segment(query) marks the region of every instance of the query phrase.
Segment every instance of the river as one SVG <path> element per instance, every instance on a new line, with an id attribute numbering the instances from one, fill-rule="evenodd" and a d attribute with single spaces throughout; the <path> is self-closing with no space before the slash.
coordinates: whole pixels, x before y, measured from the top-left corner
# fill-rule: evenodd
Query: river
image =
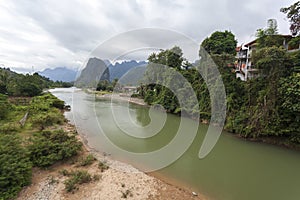
<path id="1" fill-rule="evenodd" d="M 180 158 L 170 165 L 162 169 L 151 173 L 160 178 L 193 190 L 203 194 L 214 200 L 300 200 L 300 153 L 296 151 L 291 150 L 266 144 L 251 142 L 237 138 L 228 133 L 224 132 L 210 154 L 203 159 L 198 159 L 198 153 L 208 126 L 207 125 L 199 124 L 192 120 L 185 119 L 188 129 L 185 134 L 189 134 L 189 130 L 197 130 L 197 134 L 192 144 Z M 87 138 L 89 146 L 100 152 L 104 151 L 110 153 L 112 158 L 127 162 L 139 168 L 142 164 L 147 165 L 147 163 L 138 162 L 130 156 L 126 157 L 126 154 L 119 154 L 116 150 L 108 148 L 103 144 L 104 138 L 99 132 L 105 132 L 108 139 L 117 146 L 128 151 L 136 153 L 144 153 L 157 150 L 168 144 L 175 136 L 180 123 L 181 118 L 171 114 L 164 114 L 160 111 L 153 111 L 153 116 L 157 119 L 162 119 L 167 118 L 166 122 L 157 135 L 147 138 L 136 138 L 124 133 L 113 121 L 115 120 L 111 110 L 112 106 L 120 111 L 124 111 L 129 110 L 131 121 L 142 126 L 147 126 L 151 121 L 148 114 L 149 108 L 144 106 L 129 104 L 125 102 L 113 102 L 105 100 L 95 100 L 94 96 L 73 88 L 65 89 L 52 89 L 51 92 L 71 106 L 72 110 L 65 115 L 71 122 L 76 124 L 77 130 Z M 137 128 L 131 123 L 127 123 L 126 115 L 122 116 L 122 112 L 118 112 L 118 118 L 123 120 L 120 125 L 127 130 L 135 132 Z"/>

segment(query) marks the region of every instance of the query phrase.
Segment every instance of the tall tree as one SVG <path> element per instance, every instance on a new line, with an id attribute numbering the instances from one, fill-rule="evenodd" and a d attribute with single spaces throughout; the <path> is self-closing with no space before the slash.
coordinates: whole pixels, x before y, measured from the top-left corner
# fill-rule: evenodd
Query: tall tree
<path id="1" fill-rule="evenodd" d="M 295 36 L 300 35 L 300 1 L 297 2 L 290 6 L 285 8 L 281 8 L 280 11 L 286 14 L 289 19 L 290 23 L 290 30 L 292 34 L 293 35 Z"/>
<path id="2" fill-rule="evenodd" d="M 204 40 L 201 45 L 209 54 L 222 54 L 224 53 L 229 54 L 233 54 L 233 56 L 236 52 L 235 49 L 237 44 L 237 40 L 236 40 L 234 35 L 232 32 L 225 30 L 227 31 L 221 32 L 223 31 L 217 31 L 215 32 L 209 37 Z"/>
<path id="3" fill-rule="evenodd" d="M 257 30 L 256 35 L 258 43 L 258 47 L 260 48 L 267 47 L 278 46 L 276 47 L 282 46 L 284 38 L 283 36 L 279 35 L 278 36 L 278 32 L 277 21 L 274 19 L 268 19 L 266 28 L 261 28 Z"/>

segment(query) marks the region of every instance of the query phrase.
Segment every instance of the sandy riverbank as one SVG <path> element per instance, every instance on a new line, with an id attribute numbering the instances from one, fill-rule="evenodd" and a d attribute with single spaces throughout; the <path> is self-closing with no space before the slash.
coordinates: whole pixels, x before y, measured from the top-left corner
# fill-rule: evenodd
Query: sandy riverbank
<path id="1" fill-rule="evenodd" d="M 98 93 L 94 94 L 97 96 L 94 96 L 98 99 L 106 99 L 114 101 L 125 101 L 136 104 L 146 106 L 148 106 L 148 104 L 143 101 L 145 100 L 138 98 L 133 98 L 126 94 L 122 93 L 118 93 L 102 94 L 96 94 Z"/>
<path id="2" fill-rule="evenodd" d="M 77 157 L 87 156 L 91 152 L 98 161 L 105 161 L 109 167 L 109 169 L 102 172 L 101 171 L 98 166 L 98 162 L 96 160 L 91 166 L 78 167 L 74 161 L 74 160 L 58 163 L 46 170 L 38 169 L 34 169 L 33 174 L 32 184 L 24 188 L 18 196 L 17 200 L 53 200 L 60 199 L 69 200 L 86 199 L 90 200 L 103 199 L 107 200 L 114 199 L 124 199 L 124 193 L 128 193 L 127 199 L 138 200 L 143 200 L 147 199 L 151 200 L 162 199 L 207 199 L 201 195 L 195 196 L 191 192 L 166 183 L 156 178 L 146 174 L 140 171 L 128 164 L 113 160 L 106 156 L 92 151 L 85 143 L 83 152 Z M 100 176 L 99 180 L 83 184 L 79 186 L 78 190 L 73 193 L 66 192 L 64 184 L 66 177 L 59 172 L 64 169 L 71 170 L 86 170 L 91 174 Z M 76 131 L 75 127 L 67 123 L 63 128 L 67 132 Z M 78 135 L 79 140 L 83 141 L 85 139 Z"/>

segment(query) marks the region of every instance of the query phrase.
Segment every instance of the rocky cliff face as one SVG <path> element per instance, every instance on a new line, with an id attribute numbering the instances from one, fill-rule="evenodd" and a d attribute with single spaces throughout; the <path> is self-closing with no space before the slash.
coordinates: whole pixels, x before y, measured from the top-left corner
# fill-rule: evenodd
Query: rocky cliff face
<path id="1" fill-rule="evenodd" d="M 100 80 L 110 80 L 110 75 L 108 67 L 101 59 L 95 58 L 90 58 L 87 63 L 86 67 L 82 70 L 80 75 L 75 82 L 75 86 L 80 87 L 90 87 L 95 88 Z"/>
<path id="2" fill-rule="evenodd" d="M 113 65 L 111 64 L 109 65 L 110 75 L 110 79 L 112 80 L 116 78 L 119 79 L 125 74 L 129 71 L 134 68 L 144 66 L 145 68 L 147 63 L 144 61 L 138 62 L 134 60 L 130 60 L 132 61 L 124 61 L 121 63 L 117 63 Z"/>

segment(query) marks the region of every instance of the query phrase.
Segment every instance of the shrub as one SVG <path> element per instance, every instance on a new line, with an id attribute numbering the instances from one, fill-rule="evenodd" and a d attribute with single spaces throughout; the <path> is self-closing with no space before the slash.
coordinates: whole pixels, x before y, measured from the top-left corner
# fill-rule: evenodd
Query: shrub
<path id="1" fill-rule="evenodd" d="M 94 174 L 96 175 L 93 175 L 93 180 L 96 181 L 100 180 L 102 177 L 102 176 L 98 174 Z"/>
<path id="2" fill-rule="evenodd" d="M 99 161 L 98 167 L 101 171 L 102 172 L 110 168 L 109 167 L 105 162 L 103 162 Z"/>
<path id="3" fill-rule="evenodd" d="M 18 129 L 18 125 L 16 123 L 12 123 L 13 122 L 9 123 L 6 123 L 0 126 L 0 132 L 3 133 L 7 134 L 10 133 L 16 132 Z"/>
<path id="4" fill-rule="evenodd" d="M 30 161 L 26 150 L 21 144 L 21 140 L 17 136 L 11 135 L 0 134 L 0 199 L 10 199 L 16 196 L 23 186 L 30 184 L 31 178 L 31 171 L 32 165 Z"/>
<path id="5" fill-rule="evenodd" d="M 65 105 L 64 101 L 63 101 L 59 99 L 54 99 L 51 104 L 51 106 L 62 110 L 63 108 L 64 110 Z"/>
<path id="6" fill-rule="evenodd" d="M 42 131 L 45 127 L 51 126 L 57 124 L 63 124 L 64 120 L 64 118 L 62 114 L 59 110 L 52 110 L 54 111 L 50 111 L 38 114 L 34 116 L 33 117 L 31 120 L 33 124 L 33 126 L 38 127 L 40 127 Z"/>
<path id="7" fill-rule="evenodd" d="M 32 97 L 31 104 L 31 110 L 32 112 L 43 111 L 47 111 L 51 109 L 51 108 L 55 108 L 62 109 L 64 108 L 64 101 L 61 100 L 56 97 L 50 93 L 46 93 L 40 96 L 37 96 L 33 98 Z"/>
<path id="8" fill-rule="evenodd" d="M 70 172 L 68 170 L 65 169 L 61 170 L 58 172 L 64 176 L 69 176 L 70 174 Z"/>
<path id="9" fill-rule="evenodd" d="M 90 165 L 96 160 L 92 154 L 89 154 L 87 157 L 83 158 L 82 157 L 80 161 L 79 159 L 79 163 L 77 164 L 78 168 L 80 166 L 85 166 Z"/>
<path id="10" fill-rule="evenodd" d="M 6 95 L 0 94 L 0 111 L 1 109 L 0 116 L 0 120 L 3 119 L 5 119 L 8 113 L 9 109 L 10 106 L 8 102 L 7 97 Z"/>
<path id="11" fill-rule="evenodd" d="M 124 191 L 126 192 L 121 191 L 122 193 L 121 199 L 122 198 L 127 198 L 128 196 L 132 197 L 133 195 L 131 191 L 129 190 Z"/>
<path id="12" fill-rule="evenodd" d="M 74 135 L 70 136 L 62 130 L 55 130 L 53 131 L 44 131 L 38 134 L 35 134 L 31 139 L 31 143 L 28 147 L 30 155 L 30 158 L 34 166 L 43 167 L 47 167 L 53 164 L 57 161 L 63 160 L 71 157 L 77 154 L 81 149 L 82 144 L 76 139 Z"/>
<path id="13" fill-rule="evenodd" d="M 70 173 L 71 175 L 71 177 L 64 182 L 66 191 L 68 192 L 72 192 L 76 189 L 78 189 L 78 187 L 77 186 L 81 184 L 90 182 L 92 180 L 91 176 L 87 171 L 83 170 L 77 170 L 79 171 L 74 171 Z"/>

